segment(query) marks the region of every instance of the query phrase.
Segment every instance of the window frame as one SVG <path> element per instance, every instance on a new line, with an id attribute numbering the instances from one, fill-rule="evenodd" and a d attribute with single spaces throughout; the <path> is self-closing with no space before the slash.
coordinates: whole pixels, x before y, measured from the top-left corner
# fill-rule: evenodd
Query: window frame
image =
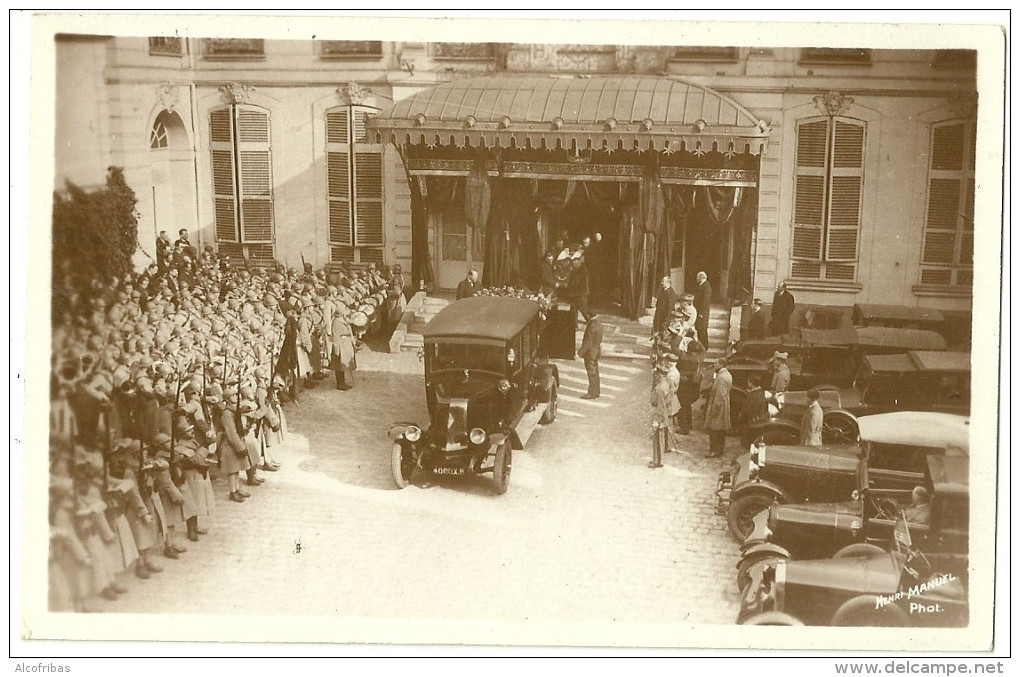
<path id="1" fill-rule="evenodd" d="M 385 245 L 385 144 L 369 141 L 366 124 L 368 119 L 380 111 L 378 107 L 352 103 L 325 109 L 323 116 L 325 127 L 326 193 L 327 205 L 327 240 L 331 263 L 356 264 L 373 263 L 382 264 Z M 357 175 L 365 169 L 364 162 L 358 162 L 361 158 L 378 157 L 378 194 L 365 195 L 359 193 L 360 185 Z M 364 241 L 366 234 L 361 216 L 364 212 L 362 206 L 378 205 L 378 241 Z M 333 172 L 331 162 L 335 155 L 344 156 L 346 195 L 334 195 L 332 178 Z M 346 203 L 348 241 L 334 238 L 334 216 L 333 206 L 338 203 Z M 331 140 L 331 116 L 341 114 L 346 116 L 344 141 Z M 357 115 L 364 115 L 359 126 Z M 361 138 L 360 130 L 366 132 Z"/>
<path id="2" fill-rule="evenodd" d="M 246 259 L 251 255 L 265 265 L 275 258 L 276 227 L 275 216 L 275 182 L 273 170 L 272 115 L 268 109 L 252 104 L 232 103 L 217 106 L 209 110 L 208 128 L 209 132 L 210 174 L 214 207 L 214 237 L 218 248 Z M 268 207 L 268 238 L 250 236 L 253 225 L 245 222 L 245 202 L 264 202 Z M 240 139 L 240 118 L 247 113 L 265 116 L 265 140 Z M 229 153 L 230 180 L 230 194 L 223 190 L 225 176 L 218 173 L 216 153 Z M 220 200 L 231 200 L 232 235 L 227 237 L 219 214 Z M 224 113 L 229 115 L 228 140 L 218 139 L 214 124 L 216 116 Z M 245 186 L 245 178 L 251 172 L 254 181 L 267 186 L 266 192 L 251 192 L 250 185 Z M 264 154 L 264 165 L 258 162 L 257 154 Z M 265 173 L 261 178 L 255 175 L 256 171 Z M 249 154 L 247 163 L 241 154 Z"/>
<path id="3" fill-rule="evenodd" d="M 794 168 L 793 203 L 791 211 L 790 280 L 799 283 L 856 284 L 860 270 L 860 255 L 864 227 L 865 199 L 869 125 L 867 121 L 843 115 L 830 116 L 816 115 L 796 120 L 794 131 Z M 802 177 L 821 177 L 821 224 L 798 222 L 798 188 Z M 834 189 L 839 179 L 856 178 L 858 187 L 855 226 L 833 223 Z M 823 163 L 820 167 L 809 164 L 801 164 L 801 131 L 804 125 L 826 123 Z M 860 145 L 852 150 L 859 155 L 859 165 L 855 167 L 838 163 L 836 155 L 839 125 L 860 131 Z M 797 249 L 805 247 L 804 234 L 817 229 L 818 257 L 796 255 Z M 833 252 L 841 247 L 835 236 L 840 233 L 854 233 L 854 253 L 852 257 L 838 255 Z M 813 265 L 817 265 L 817 275 L 796 274 Z M 852 269 L 849 276 L 840 271 L 840 267 Z"/>
<path id="4" fill-rule="evenodd" d="M 926 176 L 924 208 L 920 246 L 918 281 L 921 287 L 951 289 L 970 289 L 973 285 L 973 258 L 975 230 L 974 226 L 976 151 L 976 120 L 969 118 L 951 118 L 930 123 L 928 131 L 928 164 Z M 957 203 L 957 214 L 954 229 L 932 227 L 929 221 L 933 194 L 933 183 L 939 180 L 958 181 Z M 935 137 L 938 130 L 953 127 L 962 126 L 963 138 L 958 169 L 935 169 Z M 927 247 L 930 235 L 953 232 L 952 262 L 947 263 L 926 261 Z M 944 272 L 948 274 L 948 283 L 925 279 L 925 273 Z M 964 261 L 965 241 L 969 232 L 970 238 L 970 263 Z M 967 228 L 968 212 L 971 226 Z M 962 273 L 965 281 L 960 281 Z"/>

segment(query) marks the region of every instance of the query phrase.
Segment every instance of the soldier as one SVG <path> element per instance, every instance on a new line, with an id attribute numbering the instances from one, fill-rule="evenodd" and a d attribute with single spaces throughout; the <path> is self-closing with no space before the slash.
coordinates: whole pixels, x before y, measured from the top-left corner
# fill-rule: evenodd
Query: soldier
<path id="1" fill-rule="evenodd" d="M 126 517 L 139 555 L 135 567 L 135 573 L 138 578 L 147 579 L 154 573 L 162 572 L 164 568 L 153 560 L 153 553 L 159 550 L 162 540 L 155 517 L 148 509 L 142 494 L 143 488 L 139 480 L 137 464 L 141 449 L 137 440 L 121 439 L 116 442 L 110 459 L 109 468 L 111 479 L 111 490 L 121 494 Z"/>
<path id="2" fill-rule="evenodd" d="M 178 460 L 175 455 L 171 464 L 171 453 L 172 437 L 163 433 L 158 433 L 153 437 L 154 471 L 154 488 L 161 495 L 166 521 L 166 531 L 164 543 L 164 555 L 171 559 L 177 559 L 189 549 L 185 546 L 178 544 L 176 535 L 186 528 L 187 520 L 196 515 L 194 501 L 189 490 L 185 485 Z"/>
<path id="3" fill-rule="evenodd" d="M 716 458 L 722 456 L 725 446 L 725 440 L 727 432 L 731 426 L 730 411 L 730 393 L 732 385 L 732 377 L 726 367 L 726 362 L 725 358 L 719 358 L 715 364 L 715 378 L 712 384 L 705 406 L 705 426 L 708 431 L 710 443 L 708 458 Z"/>
<path id="4" fill-rule="evenodd" d="M 179 457 L 184 483 L 188 488 L 194 501 L 194 515 L 186 519 L 187 538 L 192 541 L 198 541 L 200 536 L 208 533 L 199 523 L 200 518 L 206 518 L 212 514 L 214 507 L 213 488 L 208 476 L 209 469 L 208 450 L 200 446 L 194 435 L 194 426 L 185 415 L 179 415 L 175 423 L 175 455 Z"/>
<path id="5" fill-rule="evenodd" d="M 340 390 L 350 390 L 353 386 L 353 374 L 356 369 L 356 356 L 353 332 L 348 320 L 348 313 L 342 309 L 333 318 L 331 329 L 331 367 L 335 373 L 336 381 L 336 388 Z"/>
<path id="6" fill-rule="evenodd" d="M 219 436 L 217 443 L 220 471 L 226 476 L 229 492 L 229 500 L 242 503 L 251 495 L 240 489 L 239 472 L 248 470 L 248 455 L 241 424 L 241 416 L 233 393 L 223 392 L 224 400 L 219 400 L 214 393 L 207 392 L 207 397 L 216 400 L 216 419 L 218 423 Z"/>
<path id="7" fill-rule="evenodd" d="M 773 357 L 773 361 L 774 374 L 771 381 L 771 386 L 770 390 L 775 394 L 784 393 L 788 390 L 790 382 L 790 370 L 787 363 L 788 353 L 785 352 L 775 351 Z"/>

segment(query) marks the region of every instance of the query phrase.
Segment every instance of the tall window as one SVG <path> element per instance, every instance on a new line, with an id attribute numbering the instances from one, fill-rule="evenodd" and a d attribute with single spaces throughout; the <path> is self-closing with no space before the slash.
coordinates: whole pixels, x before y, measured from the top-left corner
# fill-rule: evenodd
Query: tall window
<path id="1" fill-rule="evenodd" d="M 971 286 L 973 278 L 973 266 L 975 166 L 975 122 L 952 121 L 935 124 L 931 130 L 931 148 L 929 161 L 927 206 L 921 260 L 921 284 Z"/>
<path id="2" fill-rule="evenodd" d="M 791 277 L 796 278 L 835 281 L 855 281 L 861 214 L 865 136 L 865 125 L 861 121 L 837 117 L 809 119 L 798 123 L 797 132 L 795 194 Z"/>
<path id="3" fill-rule="evenodd" d="M 267 111 L 249 105 L 236 104 L 212 110 L 210 117 L 210 142 L 215 210 L 215 233 L 219 250 L 231 257 L 249 259 L 260 265 L 271 265 L 274 259 L 274 204 L 271 154 L 270 117 Z"/>
<path id="4" fill-rule="evenodd" d="M 329 238 L 331 261 L 347 263 L 383 263 L 383 145 L 368 141 L 366 121 L 378 111 L 373 108 L 352 105 L 326 111 L 326 126 L 329 217 Z"/>

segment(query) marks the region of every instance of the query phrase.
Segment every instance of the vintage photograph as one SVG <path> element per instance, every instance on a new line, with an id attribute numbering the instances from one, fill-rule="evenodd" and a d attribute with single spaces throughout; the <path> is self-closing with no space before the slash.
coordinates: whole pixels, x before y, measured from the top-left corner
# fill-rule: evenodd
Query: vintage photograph
<path id="1" fill-rule="evenodd" d="M 998 398 L 1006 32 L 994 25 L 709 22 L 619 20 L 386 18 L 382 16 L 33 15 L 29 234 L 24 442 L 17 481 L 24 485 L 21 562 L 12 561 L 24 639 L 740 649 L 991 651 L 998 533 L 1011 523 L 996 507 L 1001 461 Z"/>

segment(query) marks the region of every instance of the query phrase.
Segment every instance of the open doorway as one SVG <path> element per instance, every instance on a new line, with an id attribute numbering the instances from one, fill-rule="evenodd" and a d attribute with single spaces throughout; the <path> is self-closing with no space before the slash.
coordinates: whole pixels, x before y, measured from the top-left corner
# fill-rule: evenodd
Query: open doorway
<path id="1" fill-rule="evenodd" d="M 596 306 L 619 304 L 620 297 L 619 270 L 619 218 L 615 212 L 596 208 L 586 196 L 584 190 L 578 190 L 563 209 L 553 214 L 550 220 L 548 234 L 549 249 L 553 249 L 556 241 L 562 237 L 566 246 L 581 242 L 584 237 L 591 237 L 592 241 L 587 255 L 590 289 L 589 303 Z M 596 241 L 596 233 L 601 234 L 601 241 Z"/>
<path id="2" fill-rule="evenodd" d="M 696 213 L 687 221 L 685 238 L 684 291 L 693 290 L 696 285 L 696 276 L 699 271 L 704 271 L 712 288 L 712 303 L 725 302 L 728 298 L 729 264 L 732 254 L 731 229 L 729 225 L 715 225 L 710 219 Z"/>

